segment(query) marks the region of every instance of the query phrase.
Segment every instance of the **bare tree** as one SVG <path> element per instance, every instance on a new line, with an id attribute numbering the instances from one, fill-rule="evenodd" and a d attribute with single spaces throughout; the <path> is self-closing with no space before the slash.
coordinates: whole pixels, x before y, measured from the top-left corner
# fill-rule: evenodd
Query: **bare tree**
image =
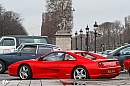
<path id="1" fill-rule="evenodd" d="M 0 36 L 7 35 L 27 35 L 27 33 L 22 25 L 22 18 L 21 20 L 20 15 L 12 11 L 6 11 L 0 4 L 0 33 L 1 31 Z"/>
<path id="2" fill-rule="evenodd" d="M 46 5 L 47 3 L 46 7 L 46 11 L 48 12 L 43 13 L 42 20 L 42 22 L 41 35 L 45 35 L 49 36 L 49 37 L 54 45 L 55 43 L 55 35 L 57 31 L 61 29 L 60 26 L 61 25 L 62 25 L 63 18 L 64 18 L 66 22 L 65 25 L 65 30 L 69 31 L 70 32 L 72 31 L 73 23 L 73 19 L 72 10 L 73 12 L 72 7 L 72 0 L 46 0 Z"/>
<path id="3" fill-rule="evenodd" d="M 126 17 L 125 17 L 124 21 L 125 19 L 125 25 L 124 38 L 126 40 L 124 40 L 127 44 L 129 42 L 130 44 L 130 34 L 129 36 L 130 30 L 130 16 Z"/>
<path id="4" fill-rule="evenodd" d="M 100 24 L 98 29 L 97 27 L 97 31 L 101 33 L 102 34 L 100 38 L 98 38 L 98 42 L 97 40 L 98 44 L 97 47 L 101 47 L 102 44 L 105 44 L 105 48 L 108 49 L 114 49 L 117 47 L 115 46 L 119 46 L 122 45 L 123 41 L 123 35 L 122 37 L 124 29 L 124 28 L 122 24 L 121 25 L 120 21 L 117 21 L 113 22 L 108 22 L 102 23 L 101 26 Z"/>

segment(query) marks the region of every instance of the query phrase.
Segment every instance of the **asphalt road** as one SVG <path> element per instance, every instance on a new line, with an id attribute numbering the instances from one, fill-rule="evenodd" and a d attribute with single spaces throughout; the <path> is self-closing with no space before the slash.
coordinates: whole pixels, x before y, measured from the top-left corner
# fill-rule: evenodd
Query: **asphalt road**
<path id="1" fill-rule="evenodd" d="M 4 74 L 0 74 L 0 80 L 17 80 L 18 79 L 19 81 L 19 77 L 16 77 L 8 75 L 8 74 L 7 70 Z M 125 79 L 130 78 L 129 74 L 125 72 L 120 72 L 122 73 L 118 76 L 113 79 Z"/>
<path id="2" fill-rule="evenodd" d="M 3 85 L 6 86 L 53 86 L 51 85 L 56 86 L 58 85 L 63 86 L 78 85 L 94 86 L 130 86 L 130 76 L 127 74 L 129 73 L 123 72 L 121 74 L 115 78 L 109 79 L 99 79 L 83 80 L 79 80 L 75 81 L 77 80 L 65 79 L 55 79 L 57 80 L 53 79 L 40 79 L 24 80 L 20 80 L 19 77 L 15 77 L 8 75 L 7 71 L 6 73 L 2 74 L 0 74 L 0 84 L 4 83 L 2 82 L 6 80 L 9 82 L 12 82 L 7 85 Z M 14 85 L 15 84 L 16 84 L 18 85 Z M 17 83 L 18 81 L 18 84 Z"/>

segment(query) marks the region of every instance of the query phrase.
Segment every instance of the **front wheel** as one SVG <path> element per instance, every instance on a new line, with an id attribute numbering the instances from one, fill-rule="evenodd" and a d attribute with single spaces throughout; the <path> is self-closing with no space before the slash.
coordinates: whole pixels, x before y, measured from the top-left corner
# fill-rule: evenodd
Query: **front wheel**
<path id="1" fill-rule="evenodd" d="M 32 78 L 32 74 L 31 69 L 28 65 L 22 65 L 19 70 L 19 77 L 22 79 L 28 79 Z"/>
<path id="2" fill-rule="evenodd" d="M 0 62 L 0 74 L 4 73 L 5 71 L 5 65 L 1 60 Z"/>
<path id="3" fill-rule="evenodd" d="M 89 79 L 89 76 L 87 71 L 86 68 L 85 68 L 81 66 L 74 68 L 73 72 L 72 73 L 72 78 L 75 79 Z"/>

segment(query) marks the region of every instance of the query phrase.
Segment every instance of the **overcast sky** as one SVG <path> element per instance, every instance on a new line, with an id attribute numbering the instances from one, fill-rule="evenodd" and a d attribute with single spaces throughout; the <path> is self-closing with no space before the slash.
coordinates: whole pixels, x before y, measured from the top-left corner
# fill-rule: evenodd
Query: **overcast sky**
<path id="1" fill-rule="evenodd" d="M 73 0 L 73 6 L 75 10 L 73 14 L 74 14 L 74 21 L 73 34 L 77 31 L 79 32 L 80 29 L 84 29 L 83 30 L 85 34 L 85 27 L 88 25 L 91 31 L 92 29 L 93 31 L 93 25 L 96 20 L 98 24 L 101 24 L 105 22 L 112 22 L 116 20 L 122 21 L 121 22 L 123 25 L 124 21 L 124 17 L 130 15 L 130 1 L 128 0 Z M 42 17 L 42 13 L 45 12 L 46 8 L 45 7 L 45 0 L 1 0 L 0 3 L 8 11 L 12 11 L 17 13 L 21 15 L 21 18 L 24 18 L 23 25 L 30 36 L 31 35 L 40 35 L 41 33 Z"/>

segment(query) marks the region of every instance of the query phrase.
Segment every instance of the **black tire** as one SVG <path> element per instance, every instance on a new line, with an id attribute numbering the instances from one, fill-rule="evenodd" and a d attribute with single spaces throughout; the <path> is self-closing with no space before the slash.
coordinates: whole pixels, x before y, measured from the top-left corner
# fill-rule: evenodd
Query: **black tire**
<path id="1" fill-rule="evenodd" d="M 32 73 L 31 68 L 27 65 L 22 65 L 19 69 L 19 71 L 18 71 L 20 79 L 31 79 L 32 77 Z"/>
<path id="2" fill-rule="evenodd" d="M 72 79 L 89 79 L 89 75 L 87 70 L 85 70 L 87 69 L 82 66 L 77 66 L 79 67 L 74 68 L 72 72 Z"/>
<path id="3" fill-rule="evenodd" d="M 3 61 L 0 61 L 0 74 L 4 73 L 6 68 L 5 69 L 5 65 Z"/>

